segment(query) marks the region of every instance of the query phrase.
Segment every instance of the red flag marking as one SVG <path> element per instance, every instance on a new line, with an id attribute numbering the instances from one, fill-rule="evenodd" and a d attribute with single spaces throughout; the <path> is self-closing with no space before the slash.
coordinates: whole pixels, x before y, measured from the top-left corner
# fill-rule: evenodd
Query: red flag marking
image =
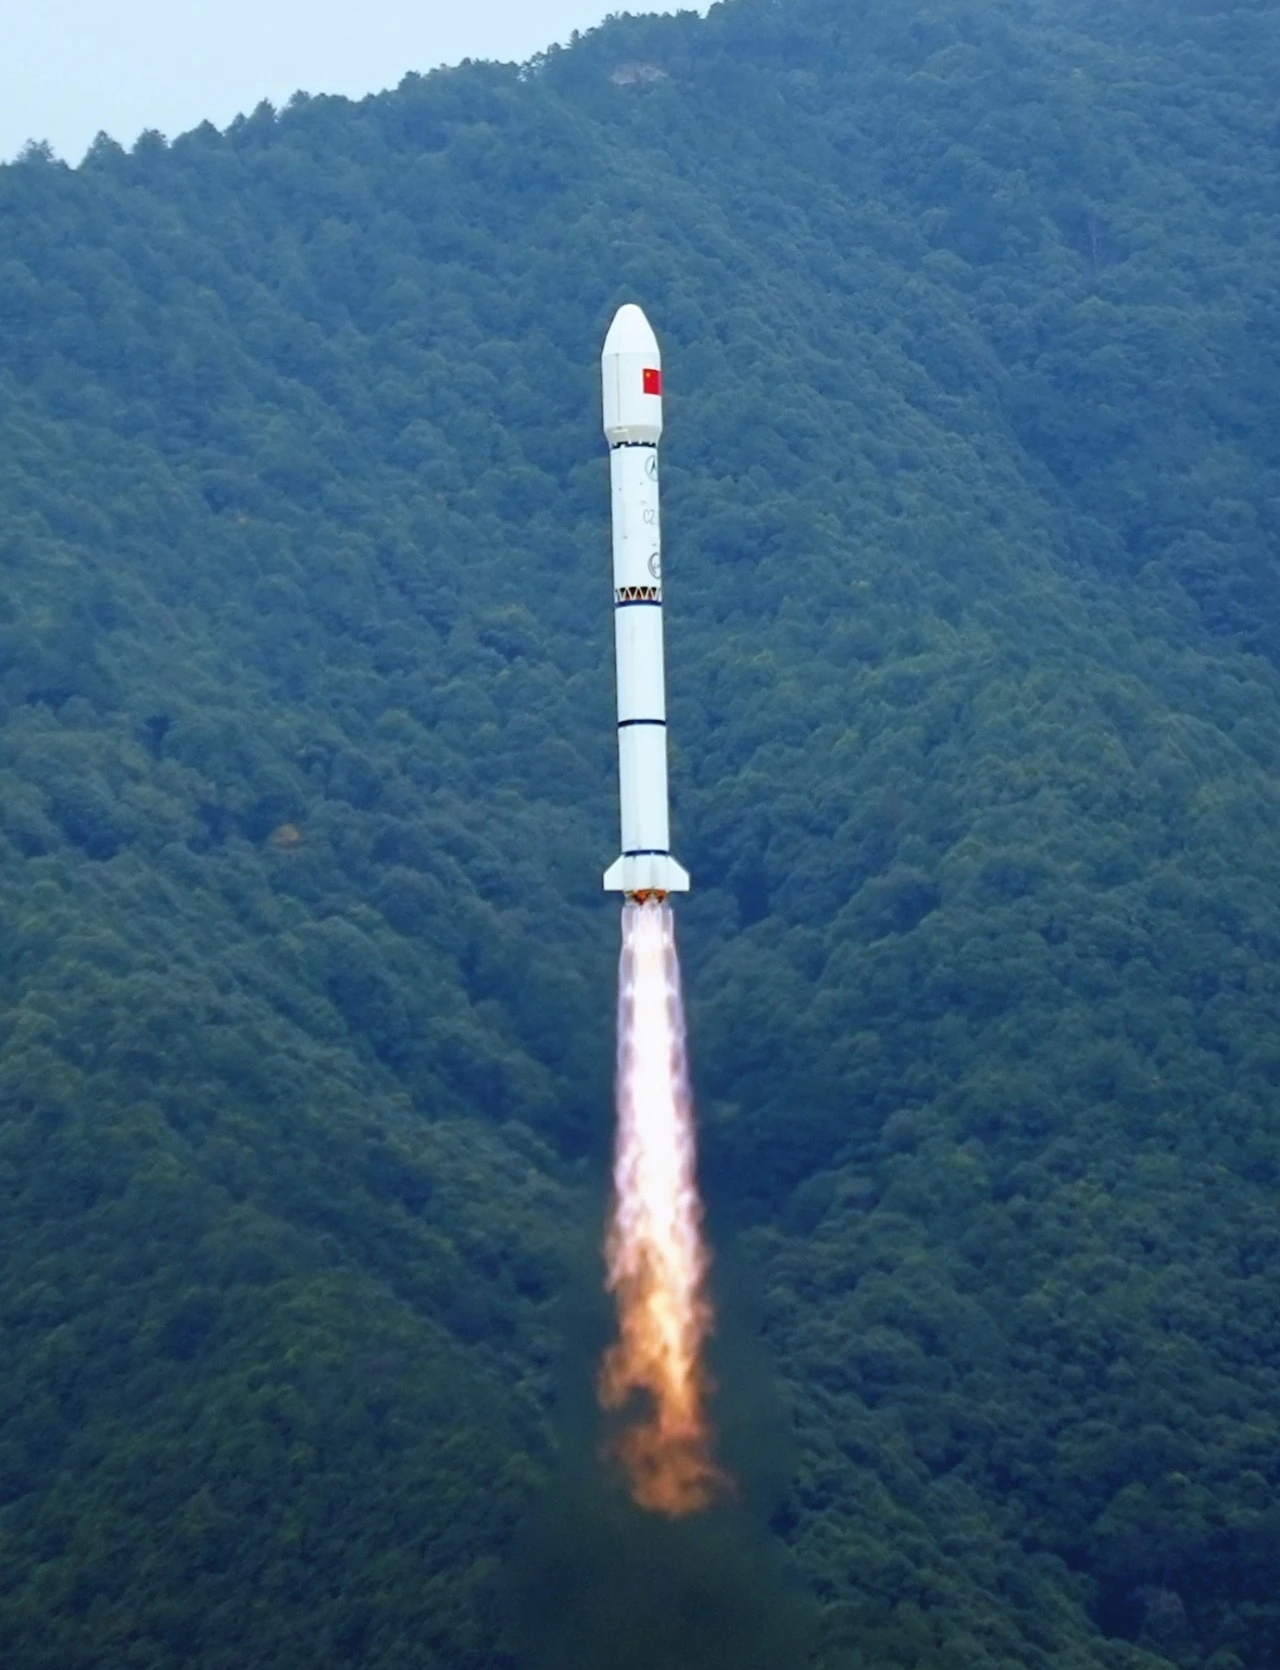
<path id="1" fill-rule="evenodd" d="M 661 370 L 654 368 L 645 368 L 643 372 L 643 393 L 647 395 L 661 395 Z"/>

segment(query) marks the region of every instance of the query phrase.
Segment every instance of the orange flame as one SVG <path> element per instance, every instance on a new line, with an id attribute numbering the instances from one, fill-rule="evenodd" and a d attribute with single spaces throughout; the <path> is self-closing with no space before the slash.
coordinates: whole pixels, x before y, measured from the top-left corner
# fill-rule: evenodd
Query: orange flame
<path id="1" fill-rule="evenodd" d="M 712 1461 L 705 1401 L 710 1385 L 701 1354 L 713 1320 L 704 1286 L 708 1260 L 701 1233 L 702 1210 L 696 1183 L 696 1147 L 673 916 L 666 903 L 625 904 L 619 980 L 617 1092 L 618 1126 L 614 1162 L 614 1200 L 606 1243 L 607 1284 L 617 1301 L 620 1337 L 606 1352 L 599 1381 L 603 1407 L 620 1411 L 636 1393 L 648 1398 L 648 1412 L 623 1432 L 616 1447 L 638 1506 L 676 1518 L 700 1511 L 727 1492 L 729 1482 Z"/>

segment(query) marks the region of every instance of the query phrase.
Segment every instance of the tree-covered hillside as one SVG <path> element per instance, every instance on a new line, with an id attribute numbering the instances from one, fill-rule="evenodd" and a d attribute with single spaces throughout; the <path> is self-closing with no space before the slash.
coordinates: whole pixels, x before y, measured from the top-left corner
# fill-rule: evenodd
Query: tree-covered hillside
<path id="1" fill-rule="evenodd" d="M 217 131 L 98 144 L 74 171 L 37 146 L 0 174 L 0 1636 L 11 1670 L 472 1670 L 529 1663 L 502 1574 L 568 1438 L 552 1407 L 569 1325 L 562 1296 L 591 1285 L 609 1115 L 615 908 L 598 889 L 616 847 L 606 485 L 595 359 L 613 307 L 640 299 L 664 340 L 670 697 L 677 846 L 696 883 L 680 913 L 713 1224 L 754 1306 L 779 1409 L 758 1443 L 794 1454 L 769 1530 L 819 1611 L 819 1670 L 1261 1670 L 1280 1661 L 1280 1109 L 1280 159 L 1280 13 L 1250 0 L 726 0 L 707 17 L 621 18 L 525 67 L 467 64 L 358 103 L 306 95 Z M 730 1315 L 720 1376 L 731 1428 L 741 1330 Z M 611 1618 L 619 1667 L 639 1613 Z"/>

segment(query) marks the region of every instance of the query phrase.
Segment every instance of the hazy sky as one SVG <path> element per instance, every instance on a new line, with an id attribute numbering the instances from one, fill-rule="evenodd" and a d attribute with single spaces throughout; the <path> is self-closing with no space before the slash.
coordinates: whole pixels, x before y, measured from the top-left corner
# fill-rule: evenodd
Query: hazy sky
<path id="1" fill-rule="evenodd" d="M 29 0 L 0 4 L 4 19 L 0 67 L 0 160 L 10 160 L 28 139 L 48 140 L 60 156 L 77 163 L 100 129 L 129 147 L 143 129 L 154 128 L 171 137 L 207 119 L 222 127 L 265 97 L 280 105 L 296 90 L 357 95 L 395 85 L 409 69 L 422 71 L 468 57 L 522 60 L 617 11 L 707 10 L 701 0 L 432 0 Z"/>

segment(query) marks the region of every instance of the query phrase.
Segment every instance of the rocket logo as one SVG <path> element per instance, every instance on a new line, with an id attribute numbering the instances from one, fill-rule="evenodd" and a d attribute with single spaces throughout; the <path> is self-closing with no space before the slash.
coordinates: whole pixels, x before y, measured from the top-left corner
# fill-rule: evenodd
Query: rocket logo
<path id="1" fill-rule="evenodd" d="M 643 373 L 643 394 L 661 396 L 661 370 L 656 368 L 644 368 Z"/>

